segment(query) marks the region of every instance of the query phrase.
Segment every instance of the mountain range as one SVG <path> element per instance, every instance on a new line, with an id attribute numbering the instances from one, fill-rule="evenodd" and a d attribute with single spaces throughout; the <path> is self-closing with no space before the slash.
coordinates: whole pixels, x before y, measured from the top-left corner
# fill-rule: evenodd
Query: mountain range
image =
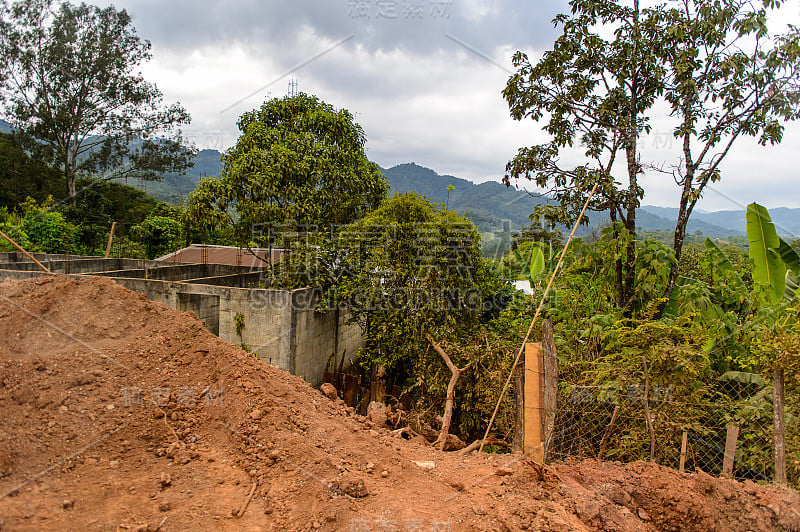
<path id="1" fill-rule="evenodd" d="M 400 193 L 414 191 L 466 216 L 478 226 L 481 232 L 516 231 L 530 224 L 529 216 L 536 206 L 547 201 L 546 197 L 532 195 L 525 191 L 506 186 L 496 181 L 477 183 L 451 175 L 441 175 L 431 169 L 410 162 L 382 169 L 390 184 L 392 192 Z M 148 192 L 168 202 L 174 193 L 179 198 L 190 192 L 202 177 L 220 174 L 222 167 L 219 158 L 221 154 L 214 150 L 202 150 L 195 161 L 195 166 L 182 176 L 167 176 L 161 183 L 145 183 Z M 695 211 L 689 222 L 687 234 L 699 233 L 714 238 L 745 235 L 745 208 L 713 212 Z M 644 231 L 673 231 L 679 209 L 674 208 L 643 205 L 637 213 L 637 226 Z M 800 209 L 775 208 L 770 211 L 779 233 L 790 236 L 800 232 Z M 607 215 L 600 213 L 590 215 L 591 225 L 580 229 L 579 234 L 585 235 L 607 222 Z"/>
<path id="2" fill-rule="evenodd" d="M 411 162 L 382 169 L 390 184 L 392 192 L 400 193 L 414 191 L 466 216 L 476 224 L 481 232 L 515 232 L 530 224 L 529 217 L 536 206 L 547 201 L 546 197 L 532 195 L 525 191 L 506 186 L 496 180 L 477 183 L 450 175 L 441 175 L 433 170 Z M 128 183 L 167 203 L 175 204 L 183 201 L 203 177 L 220 175 L 222 168 L 220 151 L 210 149 L 199 150 L 192 167 L 184 174 L 168 174 L 160 181 L 146 182 L 131 178 Z M 714 238 L 745 235 L 745 207 L 741 209 L 710 212 L 694 211 L 688 225 L 687 234 L 700 234 Z M 637 228 L 646 231 L 673 231 L 677 217 L 678 208 L 643 205 L 637 213 Z M 770 208 L 770 214 L 780 235 L 792 237 L 800 233 L 800 208 Z M 592 213 L 589 217 L 591 224 L 578 230 L 579 235 L 585 235 L 607 223 L 608 217 L 602 213 Z M 9 123 L 0 120 L 0 132 L 7 133 L 13 131 Z"/>

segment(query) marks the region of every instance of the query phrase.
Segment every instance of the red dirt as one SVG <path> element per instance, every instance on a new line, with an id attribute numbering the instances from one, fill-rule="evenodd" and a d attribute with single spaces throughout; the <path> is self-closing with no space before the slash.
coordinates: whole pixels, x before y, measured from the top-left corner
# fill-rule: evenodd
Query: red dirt
<path id="1" fill-rule="evenodd" d="M 713 478 L 703 473 L 683 474 L 650 463 L 559 463 L 541 471 L 529 462 L 510 455 L 455 456 L 392 436 L 387 430 L 370 429 L 339 401 L 332 401 L 300 379 L 270 366 L 210 334 L 192 314 L 174 311 L 103 278 L 72 279 L 56 276 L 0 284 L 0 530 L 158 530 L 254 530 L 634 530 L 800 530 L 800 497 L 793 491 Z M 255 482 L 257 487 L 242 517 L 233 516 L 244 504 Z M 435 462 L 434 469 L 425 469 L 414 462 Z"/>

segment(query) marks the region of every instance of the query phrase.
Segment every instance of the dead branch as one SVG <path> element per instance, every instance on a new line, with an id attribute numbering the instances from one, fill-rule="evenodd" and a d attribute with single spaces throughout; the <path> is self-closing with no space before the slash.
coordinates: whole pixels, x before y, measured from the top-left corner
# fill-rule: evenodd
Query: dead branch
<path id="1" fill-rule="evenodd" d="M 459 456 L 466 455 L 474 451 L 479 449 L 483 441 L 482 439 L 478 439 L 473 442 L 466 447 L 457 451 L 453 451 L 452 454 Z M 493 437 L 491 437 L 486 440 L 486 444 L 493 445 L 502 445 L 509 448 L 509 444 L 503 440 Z"/>
<path id="2" fill-rule="evenodd" d="M 253 485 L 250 491 L 248 496 L 244 502 L 242 506 L 238 511 L 236 515 L 237 517 L 241 518 L 246 510 L 255 493 L 258 483 L 257 479 Z"/>
<path id="3" fill-rule="evenodd" d="M 602 459 L 602 455 L 603 455 L 608 438 L 617 419 L 620 409 L 620 405 L 615 405 L 612 415 L 612 417 L 602 437 L 600 444 L 598 456 L 598 461 Z"/>
<path id="4" fill-rule="evenodd" d="M 454 403 L 454 393 L 456 384 L 462 372 L 467 370 L 475 361 L 468 363 L 465 367 L 460 369 L 456 367 L 447 353 L 433 339 L 427 332 L 426 337 L 431 345 L 443 359 L 451 373 L 451 377 L 448 384 L 446 396 L 445 407 L 442 424 L 442 428 L 436 441 L 433 443 L 434 447 L 438 446 L 443 450 L 449 431 L 452 415 Z"/>

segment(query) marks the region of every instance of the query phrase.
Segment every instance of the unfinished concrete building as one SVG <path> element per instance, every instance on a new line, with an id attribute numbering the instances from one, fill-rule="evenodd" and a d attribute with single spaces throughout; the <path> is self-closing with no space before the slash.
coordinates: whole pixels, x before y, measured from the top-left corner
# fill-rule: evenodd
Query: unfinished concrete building
<path id="1" fill-rule="evenodd" d="M 281 290 L 257 288 L 262 276 L 261 266 L 206 263 L 185 263 L 169 261 L 56 255 L 52 254 L 32 254 L 52 272 L 76 277 L 87 276 L 110 277 L 120 284 L 177 310 L 194 312 L 215 335 L 232 344 L 242 344 L 262 360 L 301 377 L 316 387 L 324 381 L 326 367 L 348 366 L 355 358 L 363 341 L 362 331 L 357 324 L 349 322 L 349 314 L 340 311 L 316 312 L 319 296 L 314 289 Z M 21 252 L 1 252 L 0 257 L 0 279 L 23 279 L 47 274 Z"/>

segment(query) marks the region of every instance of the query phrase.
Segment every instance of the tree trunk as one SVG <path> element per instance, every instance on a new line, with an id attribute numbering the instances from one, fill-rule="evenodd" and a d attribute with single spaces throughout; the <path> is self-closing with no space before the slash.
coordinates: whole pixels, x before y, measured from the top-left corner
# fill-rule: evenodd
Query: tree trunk
<path id="1" fill-rule="evenodd" d="M 773 410 L 774 426 L 773 430 L 774 446 L 775 468 L 775 483 L 780 486 L 785 486 L 787 482 L 786 474 L 785 451 L 784 412 L 784 372 L 782 368 L 774 369 L 773 378 Z"/>
<path id="2" fill-rule="evenodd" d="M 637 121 L 639 113 L 638 102 L 639 78 L 635 76 L 631 79 L 630 100 L 630 106 L 628 116 L 626 148 L 626 159 L 629 182 L 627 198 L 627 210 L 625 222 L 625 226 L 632 236 L 636 233 L 636 210 L 638 206 L 638 177 L 639 169 L 637 157 L 638 126 Z M 632 239 L 626 247 L 624 266 L 623 290 L 621 305 L 626 316 L 632 313 L 631 307 L 635 295 L 636 253 L 635 243 Z M 639 0 L 634 0 L 634 38 L 637 45 L 640 38 L 639 29 Z"/>
<path id="3" fill-rule="evenodd" d="M 682 248 L 689 219 L 697 199 L 690 201 L 695 175 L 696 164 L 693 160 L 690 141 L 690 134 L 685 134 L 683 138 L 683 154 L 685 169 L 685 174 L 683 178 L 683 188 L 679 207 L 679 211 L 674 234 L 673 248 L 675 261 L 671 267 L 667 285 L 663 298 L 670 298 L 678 277 L 679 263 L 682 253 Z M 683 108 L 684 127 L 692 127 L 690 105 Z M 656 317 L 660 318 L 666 304 L 662 304 Z"/>

